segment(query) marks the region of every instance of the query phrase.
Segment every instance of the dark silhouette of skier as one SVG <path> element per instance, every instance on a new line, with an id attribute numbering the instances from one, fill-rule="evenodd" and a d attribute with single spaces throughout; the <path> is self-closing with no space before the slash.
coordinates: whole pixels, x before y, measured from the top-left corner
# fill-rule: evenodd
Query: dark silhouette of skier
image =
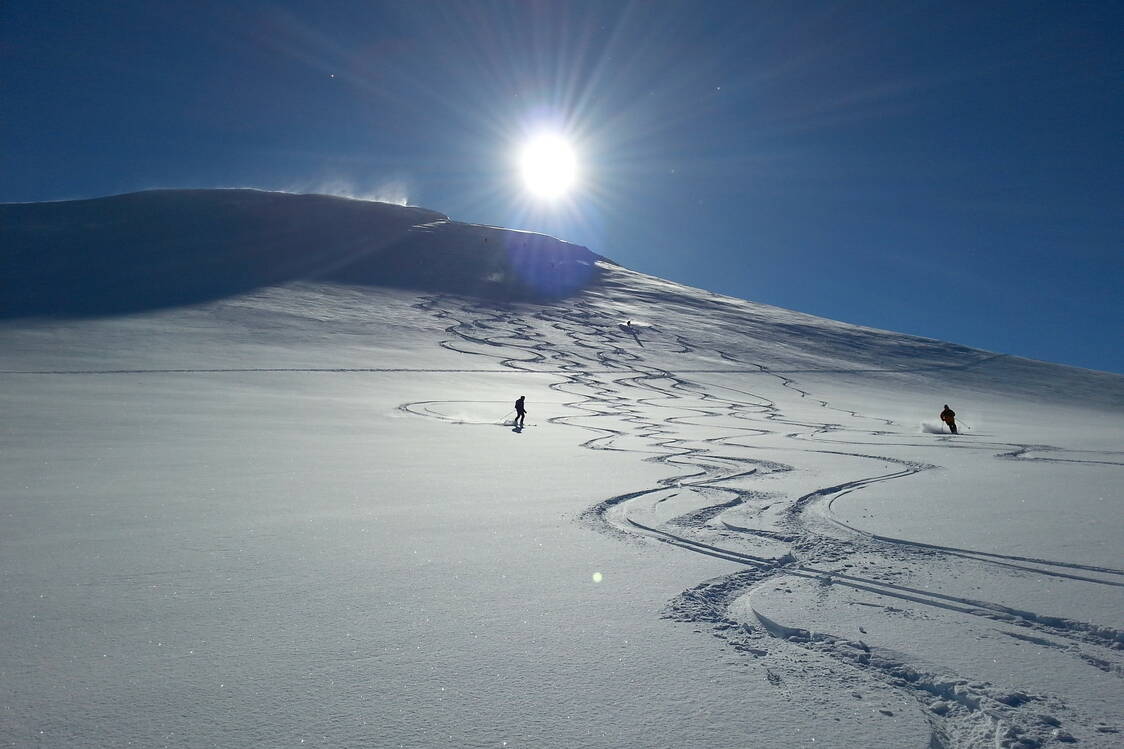
<path id="1" fill-rule="evenodd" d="M 524 426 L 524 421 L 526 413 L 524 402 L 526 397 L 522 395 L 515 401 L 516 416 L 513 425 L 520 428 Z"/>
<path id="2" fill-rule="evenodd" d="M 643 344 L 639 336 L 639 330 L 633 327 L 630 319 L 626 323 L 618 325 L 620 328 L 632 336 L 638 345 L 643 346 Z"/>
<path id="3" fill-rule="evenodd" d="M 955 421 L 955 412 L 949 408 L 949 407 L 946 403 L 943 410 L 940 414 L 940 419 L 947 424 L 952 434 L 958 434 L 957 427 Z"/>

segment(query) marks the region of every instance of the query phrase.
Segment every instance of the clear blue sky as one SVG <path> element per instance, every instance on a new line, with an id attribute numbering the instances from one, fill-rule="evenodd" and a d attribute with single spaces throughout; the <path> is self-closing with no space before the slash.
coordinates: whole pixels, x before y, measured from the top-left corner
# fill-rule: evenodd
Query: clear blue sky
<path id="1" fill-rule="evenodd" d="M 723 293 L 834 318 L 1079 366 L 1124 372 L 1124 2 L 752 2 L 408 2 L 67 2 L 7 0 L 0 6 L 0 202 L 90 197 L 155 187 L 243 186 L 401 198 L 460 220 L 544 231 L 587 246 L 634 269 Z M 582 164 L 582 183 L 565 201 L 548 205 L 528 199 L 513 168 L 513 154 L 527 135 L 548 125 L 573 138 Z"/>

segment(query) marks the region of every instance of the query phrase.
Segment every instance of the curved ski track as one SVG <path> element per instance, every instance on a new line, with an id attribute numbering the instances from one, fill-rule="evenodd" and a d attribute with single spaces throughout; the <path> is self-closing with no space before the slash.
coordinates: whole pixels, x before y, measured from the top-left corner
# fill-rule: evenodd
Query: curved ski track
<path id="1" fill-rule="evenodd" d="M 934 444 L 861 442 L 861 435 L 880 436 L 889 432 L 849 430 L 836 423 L 793 420 L 775 400 L 753 392 L 691 379 L 686 375 L 719 370 L 668 371 L 648 364 L 623 344 L 641 343 L 638 334 L 584 300 L 569 307 L 543 307 L 524 318 L 524 308 L 491 306 L 459 298 L 436 296 L 415 305 L 448 323 L 443 348 L 496 360 L 503 370 L 560 374 L 563 378 L 549 387 L 575 399 L 565 404 L 581 415 L 555 417 L 548 421 L 581 429 L 592 435 L 581 444 L 588 449 L 629 452 L 679 472 L 650 486 L 596 502 L 579 519 L 594 529 L 637 542 L 647 539 L 743 565 L 743 569 L 697 585 L 668 603 L 666 618 L 705 625 L 736 650 L 759 658 L 794 647 L 816 653 L 867 678 L 897 688 L 914 698 L 930 726 L 929 749 L 960 747 L 1037 747 L 1072 739 L 1052 714 L 1079 717 L 1056 696 L 1028 694 L 909 664 L 907 656 L 874 648 L 862 642 L 785 626 L 751 607 L 753 593 L 766 584 L 789 578 L 849 588 L 1007 626 L 1001 633 L 1061 652 L 1103 672 L 1124 678 L 1123 633 L 1114 628 L 897 584 L 890 577 L 853 575 L 848 559 L 873 556 L 888 566 L 899 558 L 988 567 L 1003 573 L 1069 578 L 1096 585 L 1124 586 L 1124 570 L 936 545 L 868 533 L 843 523 L 831 512 L 835 499 L 875 483 L 900 480 L 938 466 L 873 454 L 880 445 L 934 448 Z M 843 456 L 872 467 L 868 476 L 815 490 L 793 499 L 750 488 L 751 483 L 774 473 L 795 471 L 800 456 L 817 453 Z M 1065 451 L 1049 445 L 935 441 L 937 447 L 992 451 L 998 459 L 1124 465 L 1124 452 L 1102 453 L 1096 460 L 1056 457 Z M 781 386 L 831 412 L 894 427 L 895 422 L 833 407 L 784 374 L 713 348 L 707 352 L 748 371 L 776 378 Z M 775 426 L 790 429 L 792 465 L 752 457 L 754 437 L 777 433 Z M 642 331 L 675 342 L 672 352 L 698 353 L 691 339 L 650 326 Z M 769 523 L 753 528 L 722 520 L 722 514 L 735 507 Z M 749 602 L 752 619 L 737 619 L 730 609 L 738 601 Z M 418 402 L 399 407 L 416 414 L 445 419 Z M 681 426 L 712 431 L 708 438 L 687 437 Z M 768 669 L 769 682 L 776 685 L 782 678 Z M 1027 457 L 1032 451 L 1052 457 Z"/>

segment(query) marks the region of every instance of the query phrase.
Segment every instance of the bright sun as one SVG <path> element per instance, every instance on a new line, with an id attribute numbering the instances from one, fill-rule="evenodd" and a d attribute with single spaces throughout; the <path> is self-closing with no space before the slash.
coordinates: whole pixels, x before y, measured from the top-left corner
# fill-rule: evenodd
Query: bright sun
<path id="1" fill-rule="evenodd" d="M 562 197 L 574 186 L 577 176 L 577 162 L 574 151 L 567 141 L 557 135 L 540 135 L 531 140 L 524 146 L 520 155 L 520 168 L 525 185 L 535 196 L 545 199 L 552 199 Z"/>

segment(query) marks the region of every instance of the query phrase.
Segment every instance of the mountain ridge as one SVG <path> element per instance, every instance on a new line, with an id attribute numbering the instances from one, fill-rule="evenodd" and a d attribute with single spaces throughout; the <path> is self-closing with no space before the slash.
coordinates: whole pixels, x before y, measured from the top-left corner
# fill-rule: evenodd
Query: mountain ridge
<path id="1" fill-rule="evenodd" d="M 899 369 L 926 360 L 927 366 L 958 367 L 1002 357 L 1009 365 L 1036 371 L 1031 380 L 1045 385 L 1041 365 L 1086 373 L 1093 381 L 1115 383 L 1120 375 L 993 352 L 936 339 L 830 319 L 698 289 L 627 269 L 588 248 L 538 233 L 455 221 L 431 209 L 328 195 L 287 193 L 245 188 L 161 189 L 79 200 L 0 204 L 0 236 L 7 251 L 0 279 L 0 319 L 91 317 L 126 314 L 204 303 L 293 282 L 319 282 L 460 295 L 500 303 L 550 303 L 589 293 L 627 297 L 621 317 L 635 317 L 673 303 L 703 317 L 709 325 L 736 325 L 740 336 L 779 342 L 793 350 L 792 366 L 801 367 L 799 349 L 833 350 L 843 371 Z M 715 315 L 721 306 L 733 314 Z M 625 307 L 650 306 L 630 313 Z"/>
<path id="2" fill-rule="evenodd" d="M 85 200 L 0 204 L 0 237 L 7 252 L 0 283 L 0 317 L 79 316 L 126 313 L 211 300 L 267 286 L 307 279 L 460 293 L 504 301 L 534 301 L 564 297 L 585 286 L 597 276 L 594 264 L 602 258 L 588 249 L 544 235 L 455 222 L 443 214 L 428 209 L 325 195 L 304 195 L 237 188 L 233 189 L 152 190 Z"/>

